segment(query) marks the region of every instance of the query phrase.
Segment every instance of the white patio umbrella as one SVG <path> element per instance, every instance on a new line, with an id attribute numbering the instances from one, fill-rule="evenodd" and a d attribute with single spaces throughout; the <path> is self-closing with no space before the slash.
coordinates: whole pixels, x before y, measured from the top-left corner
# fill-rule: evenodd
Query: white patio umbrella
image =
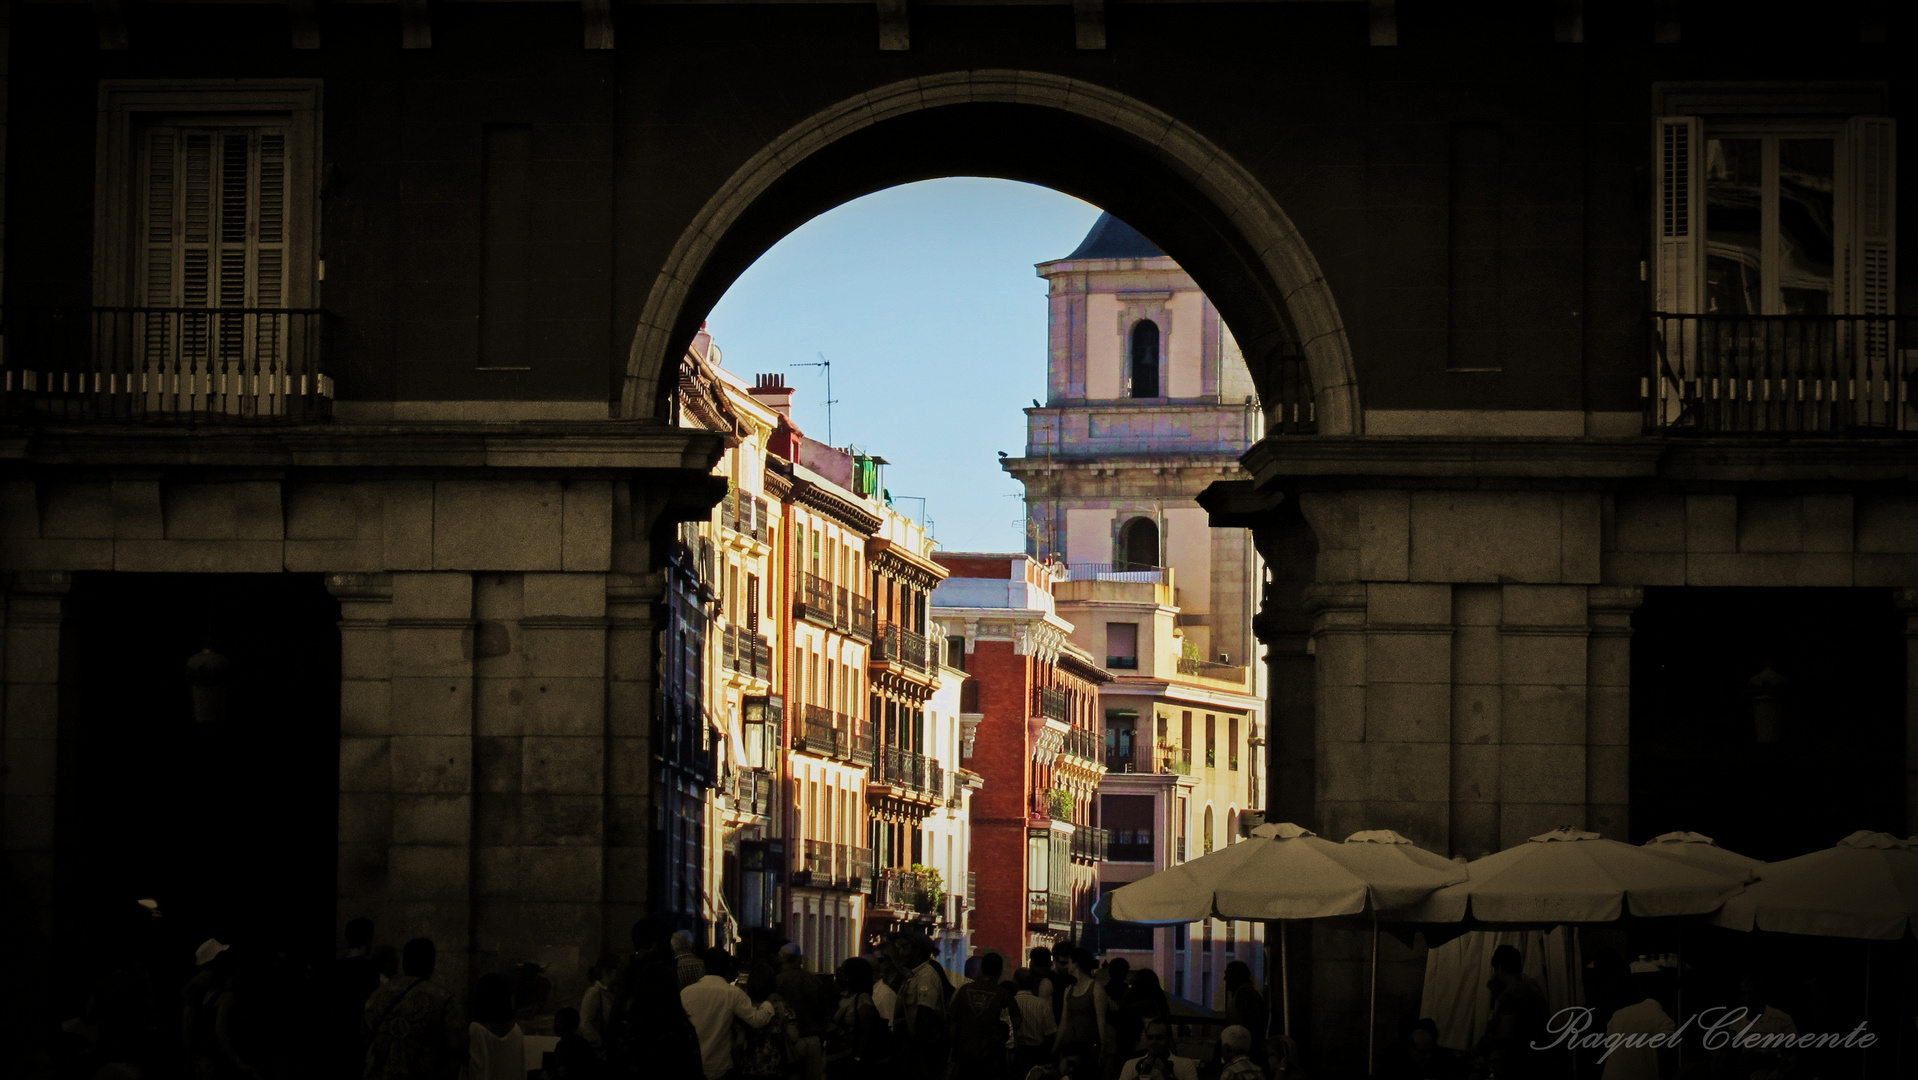
<path id="1" fill-rule="evenodd" d="M 1864 940 L 1897 940 L 1918 929 L 1918 838 L 1902 839 L 1887 833 L 1859 830 L 1829 848 L 1763 866 L 1762 877 L 1741 894 L 1730 899 L 1713 917 L 1714 924 L 1742 931 L 1762 930 L 1811 936 L 1852 938 Z M 1867 1016 L 1870 1002 L 1871 950 L 1865 946 L 1864 987 Z M 1861 1070 L 1867 1066 L 1861 1051 Z"/>
<path id="2" fill-rule="evenodd" d="M 1284 1029 L 1290 1034 L 1289 975 L 1284 920 L 1322 918 L 1410 906 L 1437 888 L 1465 880 L 1465 864 L 1421 849 L 1389 830 L 1357 833 L 1345 844 L 1334 843 L 1290 822 L 1261 825 L 1245 840 L 1123 886 L 1110 894 L 1110 912 L 1116 920 L 1172 926 L 1208 918 L 1280 921 L 1280 979 Z"/>
<path id="3" fill-rule="evenodd" d="M 1662 834 L 1645 843 L 1642 847 L 1648 852 L 1699 868 L 1734 875 L 1747 870 L 1756 875 L 1764 865 L 1763 861 L 1719 847 L 1712 838 L 1696 832 L 1676 831 Z"/>
<path id="4" fill-rule="evenodd" d="M 1747 931 L 1755 929 L 1815 936 L 1895 940 L 1912 931 L 1918 920 L 1918 850 L 1912 841 L 1881 832 L 1856 831 L 1830 848 L 1763 866 L 1762 878 L 1726 904 L 1712 919 L 1716 925 Z"/>
<path id="5" fill-rule="evenodd" d="M 1404 908 L 1380 910 L 1381 919 L 1408 922 L 1456 922 L 1469 916 L 1480 923 L 1541 924 L 1611 922 L 1627 912 L 1639 918 L 1713 913 L 1755 876 L 1751 870 L 1707 870 L 1590 832 L 1566 827 L 1531 837 L 1527 841 L 1468 863 L 1466 882 L 1443 888 Z"/>

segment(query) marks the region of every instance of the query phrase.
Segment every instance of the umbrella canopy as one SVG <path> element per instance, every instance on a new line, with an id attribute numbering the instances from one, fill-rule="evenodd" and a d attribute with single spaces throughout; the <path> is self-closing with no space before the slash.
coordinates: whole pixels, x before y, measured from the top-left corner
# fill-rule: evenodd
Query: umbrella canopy
<path id="1" fill-rule="evenodd" d="M 1838 842 L 1834 847 L 1765 866 L 1763 879 L 1751 885 L 1744 894 L 1731 898 L 1712 920 L 1718 925 L 1746 931 L 1755 929 L 1808 935 L 1893 940 L 1912 930 L 1918 917 L 1918 849 L 1912 841 L 1880 832 L 1858 831 Z"/>
<path id="2" fill-rule="evenodd" d="M 1719 871 L 1700 869 L 1591 832 L 1562 827 L 1467 864 L 1467 882 L 1441 889 L 1414 905 L 1379 912 L 1381 919 L 1409 922 L 1455 922 L 1470 916 L 1483 923 L 1546 924 L 1613 921 L 1627 911 L 1641 918 L 1711 913 L 1740 891 L 1753 876 L 1751 870 Z"/>
<path id="3" fill-rule="evenodd" d="M 1720 848 L 1711 837 L 1695 832 L 1668 832 L 1652 839 L 1643 846 L 1646 851 L 1698 868 L 1736 876 L 1747 872 L 1758 875 L 1764 865 L 1763 861 Z"/>
<path id="4" fill-rule="evenodd" d="M 1394 833 L 1356 834 L 1350 843 L 1333 843 L 1291 823 L 1260 825 L 1249 838 L 1116 889 L 1110 894 L 1112 918 L 1139 923 L 1182 924 L 1210 917 L 1247 920 L 1315 918 L 1353 914 L 1367 909 L 1408 906 L 1439 887 L 1466 879 L 1463 865 L 1419 848 Z"/>

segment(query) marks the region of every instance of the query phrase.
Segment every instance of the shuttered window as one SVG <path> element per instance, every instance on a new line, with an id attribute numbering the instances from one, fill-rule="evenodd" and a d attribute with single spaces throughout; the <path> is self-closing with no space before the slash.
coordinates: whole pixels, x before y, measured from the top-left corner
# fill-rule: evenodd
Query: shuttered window
<path id="1" fill-rule="evenodd" d="M 283 128 L 263 126 L 198 127 L 155 125 L 144 131 L 142 168 L 141 305 L 152 307 L 278 308 L 285 306 L 287 243 L 287 133 Z"/>

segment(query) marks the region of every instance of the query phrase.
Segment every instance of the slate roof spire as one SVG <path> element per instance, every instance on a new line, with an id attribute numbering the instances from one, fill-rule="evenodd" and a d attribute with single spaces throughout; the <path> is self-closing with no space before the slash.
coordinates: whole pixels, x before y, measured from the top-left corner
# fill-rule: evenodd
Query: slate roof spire
<path id="1" fill-rule="evenodd" d="M 1162 257 L 1166 254 L 1160 248 L 1131 226 L 1108 213 L 1102 213 L 1086 236 L 1066 260 L 1125 259 Z"/>

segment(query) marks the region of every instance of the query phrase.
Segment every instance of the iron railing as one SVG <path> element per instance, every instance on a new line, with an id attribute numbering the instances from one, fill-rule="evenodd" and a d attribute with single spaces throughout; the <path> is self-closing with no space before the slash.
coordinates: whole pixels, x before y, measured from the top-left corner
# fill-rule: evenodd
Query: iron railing
<path id="1" fill-rule="evenodd" d="M 873 599 L 855 593 L 850 596 L 851 606 L 848 631 L 853 635 L 871 641 L 875 635 L 875 609 Z"/>
<path id="2" fill-rule="evenodd" d="M 768 504 L 765 500 L 731 487 L 720 509 L 721 525 L 753 540 L 764 542 L 767 537 L 770 520 Z"/>
<path id="3" fill-rule="evenodd" d="M 931 792 L 934 782 L 933 775 L 935 771 L 941 773 L 938 782 L 943 789 L 943 770 L 923 755 L 894 746 L 881 747 L 874 758 L 872 777 L 874 781 L 918 792 Z"/>
<path id="4" fill-rule="evenodd" d="M 793 749 L 858 765 L 870 765 L 872 750 L 868 724 L 860 718 L 836 713 L 822 706 L 808 704 L 804 708 L 803 720 L 795 729 Z"/>
<path id="5" fill-rule="evenodd" d="M 1073 856 L 1083 862 L 1094 863 L 1107 861 L 1110 843 L 1110 832 L 1103 828 L 1080 826 L 1073 834 Z"/>
<path id="6" fill-rule="evenodd" d="M 892 623 L 880 625 L 875 642 L 878 659 L 890 662 L 897 662 L 915 671 L 924 672 L 933 670 L 926 636 Z"/>
<path id="7" fill-rule="evenodd" d="M 1066 690 L 1052 687 L 1035 687 L 1033 691 L 1033 715 L 1066 723 L 1070 723 L 1069 699 Z"/>
<path id="8" fill-rule="evenodd" d="M 1284 344 L 1268 366 L 1269 376 L 1263 392 L 1271 397 L 1266 413 L 1267 434 L 1313 434 L 1317 433 L 1313 383 L 1308 363 L 1297 345 Z"/>
<path id="9" fill-rule="evenodd" d="M 1741 315 L 1657 313 L 1652 318 L 1650 372 L 1641 379 L 1645 429 L 1652 434 L 1778 434 L 1811 435 L 1909 431 L 1918 426 L 1912 414 L 1913 319 L 1884 315 Z"/>
<path id="10" fill-rule="evenodd" d="M 1075 727 L 1066 734 L 1063 749 L 1065 753 L 1089 762 L 1097 763 L 1103 761 L 1104 751 L 1103 742 L 1094 731 Z"/>
<path id="11" fill-rule="evenodd" d="M 881 868 L 876 876 L 872 901 L 876 906 L 927 913 L 932 905 L 934 890 L 930 875 L 923 872 L 900 868 Z"/>
<path id="12" fill-rule="evenodd" d="M 824 578 L 808 572 L 800 572 L 795 601 L 795 615 L 828 628 L 835 628 L 834 586 Z"/>
<path id="13" fill-rule="evenodd" d="M 324 312 L 311 308 L 172 308 L 159 307 L 9 308 L 0 313 L 0 411 L 21 418 L 40 416 L 63 421 L 300 422 L 329 418 L 335 385 L 323 365 Z"/>

